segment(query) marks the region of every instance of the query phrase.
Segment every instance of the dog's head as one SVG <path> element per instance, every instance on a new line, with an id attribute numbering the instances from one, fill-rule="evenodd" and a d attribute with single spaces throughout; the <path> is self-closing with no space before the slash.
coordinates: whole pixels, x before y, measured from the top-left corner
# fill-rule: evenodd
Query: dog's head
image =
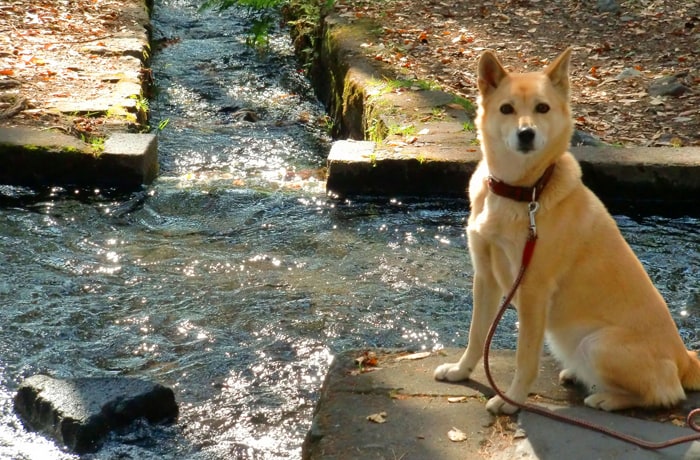
<path id="1" fill-rule="evenodd" d="M 569 81 L 568 72 L 571 49 L 569 47 L 541 72 L 521 73 L 510 73 L 506 71 L 495 55 L 488 51 L 483 53 L 478 63 L 478 86 L 480 94 L 477 121 L 482 148 L 490 170 L 501 179 L 514 183 L 532 181 L 535 174 L 539 174 L 560 155 L 567 151 L 573 128 L 569 104 Z"/>

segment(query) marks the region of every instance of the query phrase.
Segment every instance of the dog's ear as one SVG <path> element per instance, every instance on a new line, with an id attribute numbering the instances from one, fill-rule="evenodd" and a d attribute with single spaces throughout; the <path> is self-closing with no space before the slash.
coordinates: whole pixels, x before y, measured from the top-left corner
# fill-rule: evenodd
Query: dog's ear
<path id="1" fill-rule="evenodd" d="M 569 82 L 569 66 L 572 49 L 570 46 L 563 52 L 551 63 L 547 67 L 544 72 L 550 79 L 555 88 L 568 98 L 570 85 Z"/>
<path id="2" fill-rule="evenodd" d="M 477 83 L 480 92 L 484 97 L 497 88 L 500 82 L 506 77 L 508 73 L 504 68 L 494 53 L 490 51 L 485 51 L 481 56 L 478 63 Z"/>

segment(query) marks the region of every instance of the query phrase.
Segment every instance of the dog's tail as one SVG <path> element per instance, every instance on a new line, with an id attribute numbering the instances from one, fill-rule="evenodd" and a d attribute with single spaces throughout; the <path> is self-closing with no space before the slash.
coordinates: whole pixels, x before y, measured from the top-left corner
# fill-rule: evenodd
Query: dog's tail
<path id="1" fill-rule="evenodd" d="M 700 361 L 695 351 L 688 351 L 688 364 L 684 374 L 681 377 L 681 383 L 684 389 L 694 391 L 700 390 Z"/>

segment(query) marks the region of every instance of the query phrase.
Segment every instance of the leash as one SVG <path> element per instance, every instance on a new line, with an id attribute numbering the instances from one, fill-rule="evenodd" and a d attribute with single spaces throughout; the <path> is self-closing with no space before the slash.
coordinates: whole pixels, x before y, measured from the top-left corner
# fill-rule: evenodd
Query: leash
<path id="1" fill-rule="evenodd" d="M 613 430 L 598 424 L 585 420 L 560 414 L 543 407 L 532 404 L 516 402 L 509 398 L 504 393 L 497 385 L 490 371 L 489 360 L 489 354 L 491 343 L 497 327 L 523 279 L 525 272 L 529 265 L 533 255 L 537 239 L 535 216 L 539 209 L 538 194 L 545 186 L 531 187 L 531 199 L 528 205 L 528 209 L 530 225 L 528 235 L 523 252 L 520 270 L 512 286 L 499 307 L 497 314 L 489 330 L 484 347 L 484 366 L 487 379 L 494 392 L 507 403 L 527 411 L 565 423 L 598 432 L 603 434 L 648 450 L 657 450 L 693 441 L 700 440 L 700 426 L 694 419 L 700 415 L 700 408 L 695 408 L 688 413 L 686 420 L 687 425 L 698 433 L 678 437 L 665 441 L 653 442 Z M 521 199 L 517 201 L 526 201 Z"/>

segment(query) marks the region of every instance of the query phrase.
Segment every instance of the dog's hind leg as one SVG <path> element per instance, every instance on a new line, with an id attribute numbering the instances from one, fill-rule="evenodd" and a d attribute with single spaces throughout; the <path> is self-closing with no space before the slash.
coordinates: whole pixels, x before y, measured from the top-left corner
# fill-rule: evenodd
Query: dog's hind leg
<path id="1" fill-rule="evenodd" d="M 682 385 L 686 390 L 695 391 L 700 391 L 700 363 L 696 351 L 687 351 L 688 357 L 688 363 L 686 369 L 681 378 Z"/>
<path id="2" fill-rule="evenodd" d="M 672 355 L 659 356 L 653 349 L 649 349 L 647 339 L 620 327 L 608 327 L 595 332 L 586 338 L 590 367 L 596 376 L 597 383 L 591 385 L 592 394 L 583 400 L 586 405 L 608 411 L 620 410 L 633 407 L 671 407 L 686 398 L 679 374 L 679 369 Z"/>
<path id="3" fill-rule="evenodd" d="M 678 378 L 678 369 L 672 361 L 666 359 L 657 361 L 653 375 L 645 374 L 643 369 L 634 382 L 634 388 L 627 388 L 620 386 L 614 387 L 614 383 L 608 384 L 608 388 L 595 392 L 585 398 L 584 402 L 587 406 L 608 411 L 622 410 L 634 407 L 670 407 L 685 399 L 685 394 Z"/>

